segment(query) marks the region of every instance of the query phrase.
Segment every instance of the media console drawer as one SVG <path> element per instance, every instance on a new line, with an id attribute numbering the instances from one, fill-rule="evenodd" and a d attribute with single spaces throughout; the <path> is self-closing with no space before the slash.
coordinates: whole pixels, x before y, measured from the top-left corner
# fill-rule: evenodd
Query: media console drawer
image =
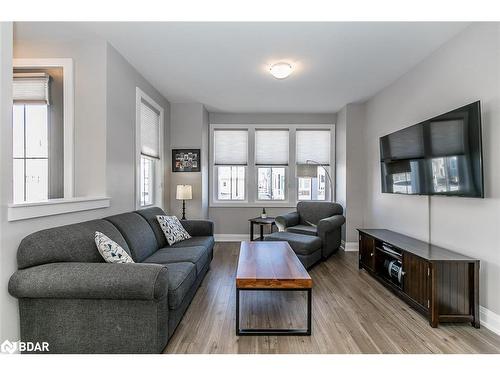
<path id="1" fill-rule="evenodd" d="M 359 235 L 359 268 L 367 271 L 376 279 L 410 305 L 427 317 L 432 327 L 437 327 L 440 322 L 470 322 L 474 327 L 479 328 L 479 260 L 388 230 L 382 229 L 358 229 Z"/>

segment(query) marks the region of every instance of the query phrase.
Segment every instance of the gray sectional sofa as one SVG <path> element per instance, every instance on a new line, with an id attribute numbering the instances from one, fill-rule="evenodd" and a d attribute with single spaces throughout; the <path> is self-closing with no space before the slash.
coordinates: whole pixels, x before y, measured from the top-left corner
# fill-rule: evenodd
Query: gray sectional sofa
<path id="1" fill-rule="evenodd" d="M 18 298 L 21 327 L 21 341 L 48 341 L 50 353 L 159 353 L 163 351 L 169 339 L 173 334 L 209 268 L 213 255 L 213 222 L 201 220 L 186 220 L 181 222 L 192 238 L 169 246 L 155 216 L 165 214 L 163 210 L 155 207 L 81 223 L 44 230 L 28 235 L 20 244 L 17 257 L 19 270 L 10 278 L 9 293 Z M 135 264 L 110 264 L 105 262 L 97 250 L 94 240 L 94 231 L 100 231 L 123 247 L 134 258 Z"/>

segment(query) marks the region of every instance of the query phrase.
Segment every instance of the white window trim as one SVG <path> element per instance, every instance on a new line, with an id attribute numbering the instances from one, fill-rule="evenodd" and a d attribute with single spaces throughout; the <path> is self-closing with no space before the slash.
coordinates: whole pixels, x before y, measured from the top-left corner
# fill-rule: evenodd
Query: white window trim
<path id="1" fill-rule="evenodd" d="M 13 60 L 13 68 L 63 68 L 63 118 L 64 138 L 63 142 L 64 186 L 64 199 L 71 199 L 74 195 L 74 83 L 73 62 L 73 58 L 17 58 Z M 49 199 L 48 203 L 52 202 Z"/>
<path id="2" fill-rule="evenodd" d="M 333 186 L 335 186 L 335 124 L 215 124 L 210 124 L 210 129 L 209 166 L 210 170 L 209 177 L 209 185 L 210 207 L 277 207 L 292 208 L 297 206 L 298 200 L 298 190 L 296 174 L 296 130 L 330 130 L 331 139 L 330 152 L 330 164 L 329 169 L 332 179 Z M 225 201 L 216 199 L 217 189 L 217 180 L 216 167 L 214 164 L 214 130 L 248 129 L 248 163 L 246 167 L 245 201 Z M 278 201 L 268 200 L 258 200 L 257 177 L 257 168 L 266 166 L 257 166 L 255 163 L 255 130 L 259 129 L 289 129 L 289 163 L 286 167 L 286 183 L 285 200 Z M 327 192 L 327 200 L 329 195 Z"/>
<path id="3" fill-rule="evenodd" d="M 85 198 L 54 199 L 46 201 L 29 203 L 10 204 L 8 207 L 8 214 L 7 212 L 8 221 L 15 221 L 42 217 L 75 212 L 105 208 L 110 207 L 110 198 L 106 197 L 83 197 Z"/>
<path id="4" fill-rule="evenodd" d="M 138 87 L 136 87 L 136 131 L 135 135 L 136 149 L 135 187 L 135 203 L 136 209 L 143 209 L 148 207 L 157 206 L 164 208 L 164 198 L 163 194 L 164 180 L 164 108 Z M 159 158 L 155 163 L 155 169 L 154 184 L 155 188 L 154 193 L 154 200 L 151 205 L 141 206 L 140 201 L 140 179 L 141 157 L 141 121 L 140 117 L 141 101 L 145 101 L 160 113 L 159 138 Z"/>

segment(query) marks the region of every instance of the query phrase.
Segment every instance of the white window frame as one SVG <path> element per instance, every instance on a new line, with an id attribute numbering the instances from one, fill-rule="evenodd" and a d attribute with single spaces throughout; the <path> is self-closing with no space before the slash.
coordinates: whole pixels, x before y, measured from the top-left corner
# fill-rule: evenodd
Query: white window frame
<path id="1" fill-rule="evenodd" d="M 333 186 L 335 186 L 335 124 L 215 124 L 210 124 L 209 171 L 209 185 L 210 207 L 285 207 L 289 208 L 296 207 L 298 200 L 298 187 L 296 175 L 296 130 L 330 130 L 330 161 L 329 172 L 331 176 Z M 245 168 L 245 200 L 241 201 L 217 200 L 217 166 L 214 165 L 214 130 L 248 130 L 248 162 Z M 288 166 L 284 166 L 285 170 L 285 200 L 258 200 L 258 173 L 257 168 L 262 167 L 269 167 L 265 165 L 256 165 L 255 160 L 255 131 L 263 129 L 275 130 L 286 129 L 289 131 L 289 157 Z M 326 200 L 328 202 L 330 193 L 326 191 Z"/>
<path id="2" fill-rule="evenodd" d="M 136 209 L 143 209 L 148 207 L 157 206 L 164 208 L 164 198 L 163 194 L 164 180 L 164 108 L 138 87 L 136 87 L 136 132 L 135 136 L 136 140 L 136 157 L 135 180 L 135 203 Z M 141 104 L 142 100 L 146 102 L 152 107 L 158 111 L 160 115 L 159 134 L 159 159 L 155 161 L 155 172 L 153 178 L 154 187 L 153 198 L 153 203 L 146 206 L 141 206 L 141 198 L 140 196 L 141 188 L 140 184 L 141 158 Z"/>
<path id="3" fill-rule="evenodd" d="M 13 60 L 13 69 L 26 68 L 63 68 L 63 126 L 64 132 L 63 137 L 64 193 L 64 199 L 68 199 L 73 198 L 74 194 L 74 87 L 73 58 L 42 58 L 38 59 L 26 58 L 17 58 Z"/>

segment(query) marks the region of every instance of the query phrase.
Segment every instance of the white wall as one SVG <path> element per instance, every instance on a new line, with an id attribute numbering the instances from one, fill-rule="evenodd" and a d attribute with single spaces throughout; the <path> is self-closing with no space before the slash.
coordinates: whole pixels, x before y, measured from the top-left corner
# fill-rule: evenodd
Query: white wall
<path id="1" fill-rule="evenodd" d="M 12 141 L 12 120 L 11 79 L 12 65 L 12 24 L 2 23 L 0 30 L 0 66 L 1 72 L 0 91 L 1 176 L 0 257 L 1 266 L 0 293 L 0 313 L 1 319 L 0 342 L 6 339 L 17 340 L 19 335 L 18 301 L 7 293 L 8 280 L 17 268 L 16 257 L 17 248 L 22 238 L 31 233 L 42 229 L 89 220 L 135 209 L 134 189 L 135 119 L 135 89 L 136 85 L 165 107 L 165 135 L 168 139 L 169 120 L 168 111 L 169 103 L 112 48 L 104 40 L 77 39 L 69 43 L 60 43 L 57 37 L 39 40 L 37 28 L 43 28 L 45 24 L 15 24 L 16 29 L 28 26 L 31 31 L 23 33 L 25 39 L 14 42 L 14 57 L 70 57 L 74 59 L 75 77 L 75 190 L 80 195 L 110 195 L 112 205 L 106 209 L 86 211 L 13 222 L 7 222 L 7 206 L 12 200 L 12 163 L 11 159 Z"/>
<path id="2" fill-rule="evenodd" d="M 296 113 L 285 114 L 259 113 L 214 113 L 209 113 L 209 120 L 211 124 L 312 124 L 335 124 L 336 120 L 336 114 L 318 114 Z M 248 220 L 253 217 L 259 216 L 262 210 L 262 207 L 209 207 L 209 218 L 215 222 L 215 234 L 248 234 L 250 230 Z M 295 207 L 292 206 L 288 207 L 280 207 L 266 208 L 268 216 L 275 216 L 293 211 Z M 257 232 L 258 227 L 254 228 Z"/>
<path id="3" fill-rule="evenodd" d="M 379 137 L 389 133 L 480 99 L 482 104 L 484 172 L 486 199 L 478 199 L 447 197 L 431 197 L 431 237 L 434 244 L 449 248 L 481 260 L 480 286 L 480 304 L 493 312 L 500 314 L 500 197 L 500 29 L 499 23 L 481 24 L 472 25 L 456 36 L 402 77 L 367 102 L 365 135 L 366 186 L 365 226 L 392 229 L 423 240 L 428 240 L 428 216 L 427 197 L 381 194 L 379 155 Z"/>
<path id="4" fill-rule="evenodd" d="M 181 217 L 182 213 L 182 201 L 176 200 L 176 186 L 179 184 L 185 184 L 192 185 L 193 199 L 186 202 L 186 217 L 189 219 L 199 219 L 208 218 L 208 114 L 203 105 L 199 103 L 171 103 L 171 136 L 170 143 L 171 149 L 200 149 L 201 168 L 201 172 L 171 172 L 171 187 L 170 200 L 171 214 Z M 171 171 L 171 165 L 167 166 Z"/>

